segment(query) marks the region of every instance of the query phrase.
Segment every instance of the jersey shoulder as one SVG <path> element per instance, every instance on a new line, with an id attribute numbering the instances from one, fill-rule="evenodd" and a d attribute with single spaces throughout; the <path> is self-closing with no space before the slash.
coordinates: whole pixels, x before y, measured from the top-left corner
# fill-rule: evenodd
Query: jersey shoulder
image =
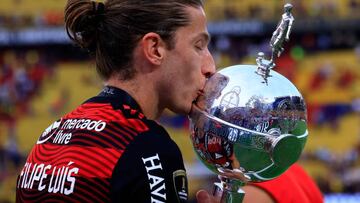
<path id="1" fill-rule="evenodd" d="M 177 145 L 170 137 L 164 128 L 153 121 L 145 121 L 150 129 L 138 135 L 128 146 L 119 160 L 114 170 L 111 183 L 112 193 L 112 200 L 115 202 L 119 200 L 123 200 L 135 202 L 186 202 L 188 193 L 187 184 L 187 179 L 182 157 L 181 153 Z"/>

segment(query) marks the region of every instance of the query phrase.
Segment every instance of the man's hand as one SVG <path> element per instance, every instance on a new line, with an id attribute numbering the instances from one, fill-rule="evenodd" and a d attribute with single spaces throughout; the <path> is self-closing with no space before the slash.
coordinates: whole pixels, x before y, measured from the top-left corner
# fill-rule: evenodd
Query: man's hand
<path id="1" fill-rule="evenodd" d="M 221 197 L 217 196 L 210 195 L 207 191 L 203 190 L 199 190 L 201 191 L 198 191 L 196 195 L 197 201 L 199 203 L 220 203 Z"/>
<path id="2" fill-rule="evenodd" d="M 263 203 L 275 203 L 275 202 L 269 194 L 265 191 L 258 187 L 247 185 L 242 188 L 245 192 L 246 194 L 242 202 L 245 203 L 258 203 L 256 202 Z M 203 190 L 199 190 L 196 195 L 197 201 L 199 203 L 220 203 L 221 199 L 221 196 L 216 196 L 210 195 L 207 191 Z"/>

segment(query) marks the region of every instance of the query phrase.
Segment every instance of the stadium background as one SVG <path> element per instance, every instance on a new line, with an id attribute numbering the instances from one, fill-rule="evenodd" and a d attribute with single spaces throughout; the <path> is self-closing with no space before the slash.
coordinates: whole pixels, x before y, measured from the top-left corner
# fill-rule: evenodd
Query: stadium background
<path id="1" fill-rule="evenodd" d="M 307 102 L 310 134 L 306 148 L 299 163 L 314 177 L 325 196 L 326 202 L 360 202 L 360 66 L 360 0 L 296 0 L 290 1 L 270 0 L 266 1 L 254 0 L 205 0 L 205 6 L 209 21 L 209 31 L 213 37 L 210 47 L 219 68 L 242 63 L 255 64 L 255 57 L 258 51 L 264 51 L 269 55 L 269 40 L 283 11 L 282 6 L 288 2 L 294 5 L 293 15 L 296 19 L 290 42 L 286 45 L 286 50 L 277 62 L 277 70 L 296 84 Z M 63 10 L 66 0 L 0 0 L 0 202 L 14 202 L 16 177 L 23 165 L 25 157 L 43 130 L 57 118 L 74 108 L 87 98 L 97 94 L 103 84 L 95 74 L 93 61 L 87 57 L 87 53 L 72 45 L 67 38 L 63 26 Z M 188 122 L 186 117 L 174 115 L 170 112 L 166 112 L 159 121 L 163 123 L 182 150 L 189 176 L 191 195 L 199 187 L 210 189 L 216 178 L 198 162 L 193 152 L 188 135 Z"/>

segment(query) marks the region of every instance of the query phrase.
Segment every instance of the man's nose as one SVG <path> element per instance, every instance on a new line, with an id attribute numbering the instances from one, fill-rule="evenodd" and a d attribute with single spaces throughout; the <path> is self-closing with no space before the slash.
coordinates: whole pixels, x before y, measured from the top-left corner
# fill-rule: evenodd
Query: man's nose
<path id="1" fill-rule="evenodd" d="M 216 69 L 215 63 L 213 57 L 209 51 L 207 49 L 207 52 L 204 58 L 204 60 L 202 66 L 202 70 L 203 76 L 204 74 L 206 78 L 208 78 L 215 73 Z"/>

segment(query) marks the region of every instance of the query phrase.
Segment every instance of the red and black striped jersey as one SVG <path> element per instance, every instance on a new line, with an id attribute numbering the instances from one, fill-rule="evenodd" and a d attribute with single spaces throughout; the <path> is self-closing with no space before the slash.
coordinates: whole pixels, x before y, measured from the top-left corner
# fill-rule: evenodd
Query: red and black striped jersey
<path id="1" fill-rule="evenodd" d="M 134 99 L 124 91 L 113 87 L 105 87 L 100 94 L 88 100 L 73 111 L 53 123 L 44 131 L 31 151 L 21 172 L 17 178 L 16 202 L 164 202 L 187 202 L 187 180 L 181 152 L 178 147 L 171 139 L 166 131 L 154 121 L 147 119 Z"/>

